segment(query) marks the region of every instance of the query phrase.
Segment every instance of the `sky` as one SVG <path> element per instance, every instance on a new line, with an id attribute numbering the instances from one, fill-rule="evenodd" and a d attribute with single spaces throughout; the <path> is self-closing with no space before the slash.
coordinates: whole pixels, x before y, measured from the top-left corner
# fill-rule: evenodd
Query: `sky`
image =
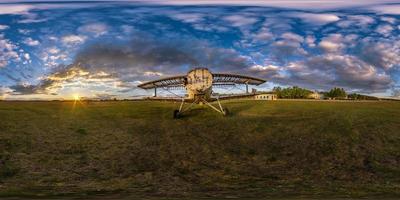
<path id="1" fill-rule="evenodd" d="M 140 83 L 169 76 L 185 74 L 189 70 L 196 67 L 207 67 L 213 72 L 222 72 L 243 74 L 266 79 L 267 83 L 256 88 L 260 90 L 270 90 L 274 87 L 300 86 L 311 90 L 326 91 L 333 87 L 342 87 L 348 91 L 383 97 L 400 98 L 400 1 L 357 0 L 353 1 L 335 0 L 247 0 L 225 1 L 195 0 L 105 1 L 25 1 L 10 0 L 0 2 L 0 99 L 45 99 L 71 99 L 77 95 L 88 98 L 134 98 L 152 94 L 152 91 L 145 91 L 136 87 Z"/>

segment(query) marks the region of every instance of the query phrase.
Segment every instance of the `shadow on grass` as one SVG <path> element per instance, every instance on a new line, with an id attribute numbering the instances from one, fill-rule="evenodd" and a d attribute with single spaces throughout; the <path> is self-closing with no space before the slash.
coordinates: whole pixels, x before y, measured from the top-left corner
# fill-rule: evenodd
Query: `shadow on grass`
<path id="1" fill-rule="evenodd" d="M 223 104 L 223 107 L 228 109 L 229 111 L 229 112 L 228 116 L 231 117 L 239 116 L 241 112 L 251 109 L 254 105 L 247 104 L 243 103 L 235 104 L 237 103 L 232 103 L 226 102 L 228 103 Z"/>
<path id="2" fill-rule="evenodd" d="M 211 108 L 205 105 L 201 106 L 198 106 L 194 107 L 180 115 L 178 119 L 185 119 L 193 117 L 208 117 L 211 115 L 216 115 L 214 116 L 222 115 Z M 239 113 L 250 109 L 255 106 L 253 105 L 246 104 L 242 103 L 226 102 L 221 102 L 223 109 L 228 109 L 228 114 L 224 117 L 232 117 L 239 116 Z M 213 104 L 214 106 L 219 107 L 217 104 Z"/>
<path id="3" fill-rule="evenodd" d="M 190 110 L 183 112 L 185 113 L 180 114 L 178 118 L 176 119 L 187 119 L 192 117 L 199 116 L 204 114 L 204 112 L 209 112 L 209 110 L 201 107 L 194 107 L 196 108 L 191 108 Z"/>

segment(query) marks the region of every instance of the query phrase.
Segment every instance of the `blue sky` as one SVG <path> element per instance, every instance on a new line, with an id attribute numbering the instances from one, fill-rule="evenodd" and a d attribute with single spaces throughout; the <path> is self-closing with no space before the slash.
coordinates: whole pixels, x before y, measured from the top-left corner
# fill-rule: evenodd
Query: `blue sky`
<path id="1" fill-rule="evenodd" d="M 400 1 L 323 1 L 299 0 L 278 1 L 274 0 L 258 1 L 202 1 L 180 0 L 159 1 L 153 0 L 144 2 L 133 1 L 107 2 L 85 1 L 9 1 L 0 4 L 0 99 L 68 99 L 76 95 L 92 98 L 105 98 L 110 97 L 129 98 L 140 95 L 147 95 L 152 93 L 138 89 L 136 85 L 145 81 L 178 74 L 183 74 L 193 67 L 207 67 L 214 72 L 228 72 L 245 74 L 264 78 L 269 82 L 258 89 L 267 90 L 275 86 L 291 86 L 295 85 L 315 90 L 327 90 L 333 87 L 342 87 L 351 92 L 398 98 L 400 93 Z"/>

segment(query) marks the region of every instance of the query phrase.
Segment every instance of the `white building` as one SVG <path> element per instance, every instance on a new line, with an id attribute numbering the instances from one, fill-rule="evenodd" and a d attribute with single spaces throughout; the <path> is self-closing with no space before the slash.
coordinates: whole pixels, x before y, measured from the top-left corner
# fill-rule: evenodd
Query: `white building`
<path id="1" fill-rule="evenodd" d="M 313 99 L 323 99 L 324 95 L 318 92 L 319 91 L 315 91 L 309 95 L 308 98 Z"/>
<path id="2" fill-rule="evenodd" d="M 254 97 L 255 100 L 277 100 L 277 95 L 273 93 L 259 93 L 261 94 L 256 94 Z"/>

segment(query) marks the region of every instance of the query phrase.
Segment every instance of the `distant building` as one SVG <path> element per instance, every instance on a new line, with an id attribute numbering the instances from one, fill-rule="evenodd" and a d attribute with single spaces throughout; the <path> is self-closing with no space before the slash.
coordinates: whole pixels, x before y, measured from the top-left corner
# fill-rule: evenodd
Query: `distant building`
<path id="1" fill-rule="evenodd" d="M 260 93 L 255 95 L 254 98 L 256 100 L 277 100 L 277 95 L 274 93 L 269 93 L 265 92 L 267 93 Z"/>
<path id="2" fill-rule="evenodd" d="M 324 97 L 325 96 L 317 91 L 315 91 L 309 95 L 308 98 L 313 99 L 323 99 Z"/>

